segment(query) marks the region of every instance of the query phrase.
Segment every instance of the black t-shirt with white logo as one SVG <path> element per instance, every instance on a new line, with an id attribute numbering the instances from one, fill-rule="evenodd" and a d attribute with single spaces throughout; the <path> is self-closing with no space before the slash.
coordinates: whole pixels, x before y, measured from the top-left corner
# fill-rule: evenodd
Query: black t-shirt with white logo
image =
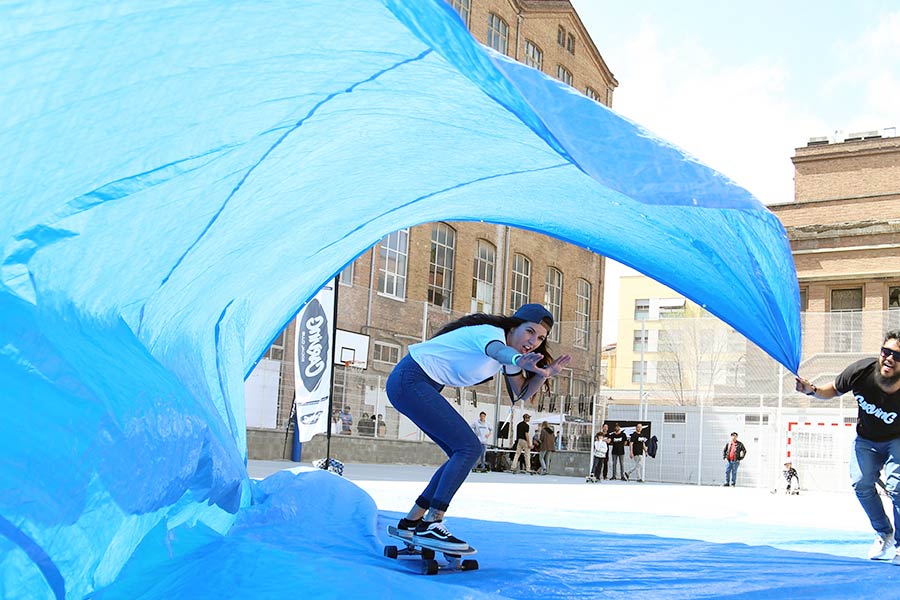
<path id="1" fill-rule="evenodd" d="M 879 366 L 877 358 L 868 358 L 853 363 L 840 374 L 835 381 L 835 388 L 840 395 L 851 390 L 858 404 L 857 434 L 861 437 L 873 441 L 885 441 L 900 437 L 900 393 L 887 394 L 876 384 L 875 375 Z"/>
<path id="2" fill-rule="evenodd" d="M 642 432 L 640 434 L 635 431 L 630 437 L 630 442 L 632 449 L 634 455 L 643 455 L 645 447 L 647 440 L 646 434 Z"/>
<path id="3" fill-rule="evenodd" d="M 624 455 L 624 450 L 627 439 L 627 434 L 623 431 L 617 433 L 615 432 L 609 434 L 610 441 L 612 448 L 612 455 Z"/>

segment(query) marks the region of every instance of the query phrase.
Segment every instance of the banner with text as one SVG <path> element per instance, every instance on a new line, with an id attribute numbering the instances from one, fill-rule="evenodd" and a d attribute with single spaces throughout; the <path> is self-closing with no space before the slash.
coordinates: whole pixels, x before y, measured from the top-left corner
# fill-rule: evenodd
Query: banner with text
<path id="1" fill-rule="evenodd" d="M 316 433 L 326 433 L 329 418 L 328 411 L 331 383 L 334 306 L 334 291 L 335 279 L 321 289 L 304 307 L 299 314 L 296 321 L 295 376 L 297 429 L 300 443 L 310 440 Z"/>

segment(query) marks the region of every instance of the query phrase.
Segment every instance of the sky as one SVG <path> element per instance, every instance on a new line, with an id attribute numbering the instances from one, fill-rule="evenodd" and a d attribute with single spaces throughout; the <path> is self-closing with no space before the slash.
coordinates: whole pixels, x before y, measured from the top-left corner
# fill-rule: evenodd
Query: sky
<path id="1" fill-rule="evenodd" d="M 752 3 L 648 0 L 638 3 L 615 0 L 571 0 L 619 85 L 613 98 L 613 110 L 637 122 L 690 153 L 752 192 L 764 205 L 793 201 L 793 157 L 795 148 L 805 146 L 811 137 L 841 138 L 848 133 L 878 130 L 892 135 L 900 125 L 900 2 L 883 0 L 779 2 L 764 0 Z M 608 272 L 604 311 L 604 343 L 616 341 L 617 332 L 618 275 L 633 271 L 612 263 Z"/>

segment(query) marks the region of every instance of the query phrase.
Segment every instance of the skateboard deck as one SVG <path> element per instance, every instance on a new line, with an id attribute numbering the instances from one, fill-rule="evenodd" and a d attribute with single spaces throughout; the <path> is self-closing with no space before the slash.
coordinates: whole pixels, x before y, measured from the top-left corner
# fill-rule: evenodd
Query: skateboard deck
<path id="1" fill-rule="evenodd" d="M 396 527 L 390 526 L 386 529 L 388 536 L 403 543 L 403 548 L 393 545 L 384 546 L 384 555 L 389 558 L 396 559 L 400 557 L 410 557 L 422 559 L 422 574 L 435 575 L 441 570 L 458 570 L 465 571 L 478 569 L 478 560 L 462 558 L 478 553 L 472 546 L 465 550 L 448 550 L 412 540 L 401 535 Z M 435 558 L 438 553 L 442 554 L 447 564 L 440 564 Z"/>

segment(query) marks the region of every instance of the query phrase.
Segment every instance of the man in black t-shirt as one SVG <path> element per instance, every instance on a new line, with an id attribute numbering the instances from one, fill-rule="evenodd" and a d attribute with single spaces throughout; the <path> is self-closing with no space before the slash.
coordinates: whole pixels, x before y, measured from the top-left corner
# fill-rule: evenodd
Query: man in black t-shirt
<path id="1" fill-rule="evenodd" d="M 857 436 L 850 459 L 850 470 L 853 488 L 860 503 L 878 536 L 869 552 L 869 558 L 877 560 L 891 560 L 900 565 L 900 557 L 896 548 L 900 538 L 897 528 L 900 524 L 900 415 L 900 329 L 886 332 L 879 357 L 859 360 L 846 368 L 833 382 L 818 387 L 801 377 L 796 377 L 796 390 L 816 398 L 829 399 L 851 391 L 858 405 Z M 885 488 L 892 500 L 894 519 L 893 526 L 885 511 L 875 486 L 883 467 L 886 475 Z"/>
<path id="2" fill-rule="evenodd" d="M 530 460 L 531 454 L 531 437 L 529 431 L 530 414 L 523 414 L 523 420 L 516 426 L 516 450 L 512 464 L 513 471 L 518 471 L 519 465 L 518 461 L 521 454 L 524 453 L 525 460 L 526 472 L 531 472 Z"/>
<path id="3" fill-rule="evenodd" d="M 632 468 L 628 474 L 629 478 L 636 474 L 638 481 L 643 482 L 643 464 L 646 445 L 648 439 L 646 433 L 642 431 L 642 424 L 637 422 L 635 430 L 629 438 L 630 456 L 634 462 Z"/>
<path id="4" fill-rule="evenodd" d="M 613 432 L 609 434 L 611 450 L 612 466 L 612 480 L 616 479 L 617 471 L 621 480 L 625 480 L 624 461 L 625 448 L 628 443 L 628 438 L 625 432 L 621 429 L 619 424 L 616 422 Z"/>

